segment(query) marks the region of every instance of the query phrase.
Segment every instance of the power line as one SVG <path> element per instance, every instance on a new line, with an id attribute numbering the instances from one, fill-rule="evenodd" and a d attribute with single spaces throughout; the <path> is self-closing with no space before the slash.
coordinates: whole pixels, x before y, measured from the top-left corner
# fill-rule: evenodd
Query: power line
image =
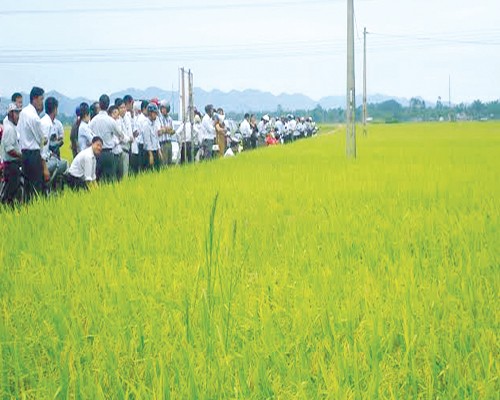
<path id="1" fill-rule="evenodd" d="M 120 8 L 118 7 L 112 8 L 110 7 L 94 8 L 45 9 L 33 9 L 1 10 L 0 15 L 6 16 L 29 15 L 45 15 L 50 14 L 54 15 L 67 14 L 81 14 L 118 13 L 158 12 L 196 10 L 211 10 L 230 9 L 253 8 L 270 8 L 296 6 L 318 4 L 331 4 L 333 0 L 285 0 L 281 1 L 252 2 L 238 3 L 207 3 L 192 5 L 194 4 L 174 4 L 158 6 L 124 7 Z"/>

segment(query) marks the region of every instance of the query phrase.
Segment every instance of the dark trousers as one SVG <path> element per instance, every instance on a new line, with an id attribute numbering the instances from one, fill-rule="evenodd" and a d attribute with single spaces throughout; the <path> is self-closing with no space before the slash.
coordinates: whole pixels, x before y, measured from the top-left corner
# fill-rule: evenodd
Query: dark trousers
<path id="1" fill-rule="evenodd" d="M 42 158 L 41 159 L 40 150 L 22 150 L 22 167 L 25 178 L 25 196 L 27 203 L 36 195 L 43 195 L 44 182 Z"/>
<path id="2" fill-rule="evenodd" d="M 189 163 L 193 161 L 192 152 L 192 143 L 190 142 L 186 142 L 188 143 L 182 143 L 181 150 L 181 164 L 184 164 L 186 161 L 186 159 Z"/>
<path id="3" fill-rule="evenodd" d="M 143 144 L 138 144 L 139 152 L 139 171 L 141 171 L 148 168 L 149 161 L 147 156 L 147 152 L 145 152 Z"/>
<path id="4" fill-rule="evenodd" d="M 250 136 L 250 141 L 251 147 L 252 149 L 256 149 L 257 147 L 258 137 L 256 135 L 252 134 L 251 138 Z"/>
<path id="5" fill-rule="evenodd" d="M 114 155 L 114 161 L 116 165 L 116 179 L 119 181 L 123 179 L 124 172 L 122 159 L 122 155 L 120 154 L 118 155 Z"/>
<path id="6" fill-rule="evenodd" d="M 162 151 L 165 162 L 164 162 L 167 166 L 172 164 L 173 154 L 172 148 L 172 144 L 170 141 L 166 141 L 168 142 L 165 142 L 163 148 L 162 146 Z"/>
<path id="7" fill-rule="evenodd" d="M 158 151 L 152 151 L 153 157 L 153 164 L 152 166 L 149 162 L 149 151 L 145 151 L 144 153 L 147 160 L 147 167 L 144 169 L 149 170 L 160 170 L 161 166 L 161 160 Z"/>
<path id="8" fill-rule="evenodd" d="M 107 150 L 103 150 L 101 154 L 97 160 L 96 171 L 97 179 L 107 182 L 114 182 L 117 178 L 117 166 L 116 162 L 115 157 L 110 150 L 106 149 Z"/>
<path id="9" fill-rule="evenodd" d="M 135 154 L 131 153 L 130 156 L 130 170 L 132 174 L 137 174 L 139 171 L 139 154 Z"/>
<path id="10" fill-rule="evenodd" d="M 202 143 L 203 153 L 203 160 L 208 160 L 212 158 L 213 154 L 213 150 L 214 140 L 212 139 L 204 139 Z"/>
<path id="11" fill-rule="evenodd" d="M 21 165 L 21 161 L 13 161 L 9 162 L 4 162 L 4 188 L 1 200 L 3 204 L 11 205 L 12 206 L 16 200 L 22 200 L 17 197 L 20 184 L 20 178 L 21 174 L 20 169 Z"/>
<path id="12" fill-rule="evenodd" d="M 76 190 L 87 190 L 88 188 L 87 184 L 86 183 L 83 179 L 75 177 L 69 174 L 67 175 L 66 176 L 66 182 L 71 189 Z"/>

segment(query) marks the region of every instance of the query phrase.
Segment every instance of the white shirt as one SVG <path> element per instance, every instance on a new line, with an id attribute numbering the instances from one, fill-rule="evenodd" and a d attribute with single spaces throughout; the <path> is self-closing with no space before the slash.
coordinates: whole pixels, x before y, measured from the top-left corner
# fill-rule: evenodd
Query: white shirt
<path id="1" fill-rule="evenodd" d="M 184 137 L 184 123 L 181 124 L 178 128 L 175 133 L 180 139 L 181 143 L 187 142 L 191 142 L 192 140 L 192 133 L 191 124 L 190 122 L 186 122 L 185 127 L 185 140 Z"/>
<path id="2" fill-rule="evenodd" d="M 156 121 L 152 121 L 148 119 L 144 124 L 143 129 L 144 151 L 156 151 L 160 149 L 160 145 L 157 130 L 158 125 Z"/>
<path id="3" fill-rule="evenodd" d="M 275 127 L 278 133 L 281 134 L 284 130 L 284 125 L 282 121 L 281 120 L 277 120 L 275 124 Z"/>
<path id="4" fill-rule="evenodd" d="M 129 113 L 127 112 L 124 117 L 121 118 L 122 126 L 122 131 L 124 135 L 124 143 L 122 143 L 122 148 L 125 150 L 129 151 L 133 140 L 134 139 L 133 134 L 132 120 Z"/>
<path id="5" fill-rule="evenodd" d="M 78 151 L 82 151 L 91 146 L 92 140 L 94 136 L 94 135 L 89 126 L 87 122 L 83 121 L 81 121 L 78 132 Z"/>
<path id="6" fill-rule="evenodd" d="M 196 145 L 198 145 L 201 143 L 202 139 L 201 134 L 202 136 L 202 128 L 201 123 L 194 123 L 193 125 L 192 132 L 193 140 Z"/>
<path id="7" fill-rule="evenodd" d="M 212 118 L 207 114 L 206 113 L 202 120 L 202 140 L 208 139 L 209 140 L 214 140 L 216 135 L 216 133 Z"/>
<path id="8" fill-rule="evenodd" d="M 295 120 L 290 120 L 286 125 L 286 129 L 289 133 L 293 133 L 296 129 L 297 123 Z"/>
<path id="9" fill-rule="evenodd" d="M 241 122 L 240 127 L 240 132 L 244 138 L 248 138 L 250 137 L 252 133 L 252 128 L 251 130 L 250 124 L 248 120 L 245 119 Z"/>
<path id="10" fill-rule="evenodd" d="M 258 123 L 257 127 L 259 134 L 263 136 L 267 133 L 267 124 L 262 120 Z"/>
<path id="11" fill-rule="evenodd" d="M 56 118 L 54 120 L 54 124 L 56 131 L 58 140 L 59 139 L 64 139 L 64 129 L 62 124 L 61 121 Z"/>
<path id="12" fill-rule="evenodd" d="M 0 145 L 0 159 L 4 161 L 16 161 L 21 159 L 13 157 L 7 154 L 13 150 L 17 153 L 21 153 L 21 149 L 20 149 L 16 127 L 11 121 L 6 118 L 3 123 L 3 136 Z"/>
<path id="13" fill-rule="evenodd" d="M 17 127 L 20 137 L 20 145 L 22 150 L 42 150 L 44 135 L 41 125 L 41 120 L 35 108 L 31 103 L 21 111 Z"/>
<path id="14" fill-rule="evenodd" d="M 115 137 L 119 140 L 123 139 L 123 134 L 119 126 L 115 120 L 111 117 L 110 117 L 106 111 L 100 111 L 99 114 L 94 117 L 90 123 L 89 126 L 95 136 L 101 137 L 103 141 L 103 149 L 111 150 L 115 147 L 115 143 L 114 139 Z"/>
<path id="15" fill-rule="evenodd" d="M 47 160 L 49 159 L 50 155 L 49 145 L 50 139 L 52 135 L 57 135 L 57 130 L 54 122 L 48 114 L 44 114 L 46 115 L 41 119 L 41 125 L 44 136 L 46 140 L 46 144 L 42 147 L 41 154 L 42 159 Z"/>
<path id="16" fill-rule="evenodd" d="M 88 182 L 95 181 L 96 177 L 96 158 L 93 151 L 93 147 L 88 147 L 88 148 L 78 153 L 71 165 L 68 171 L 68 173 L 74 177 L 82 179 Z"/>

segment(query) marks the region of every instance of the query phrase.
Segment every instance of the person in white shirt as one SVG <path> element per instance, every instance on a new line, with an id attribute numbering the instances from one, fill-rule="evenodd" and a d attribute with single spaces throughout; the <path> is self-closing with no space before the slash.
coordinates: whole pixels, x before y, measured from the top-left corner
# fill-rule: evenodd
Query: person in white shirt
<path id="1" fill-rule="evenodd" d="M 147 159 L 147 165 L 146 169 L 153 169 L 159 170 L 161 166 L 162 152 L 161 152 L 157 126 L 156 121 L 159 112 L 158 108 L 154 103 L 150 103 L 147 108 L 148 115 L 148 119 L 143 127 L 143 131 L 144 149 Z"/>
<path id="2" fill-rule="evenodd" d="M 126 95 L 123 97 L 124 107 L 125 109 L 123 115 L 120 108 L 120 113 L 122 120 L 123 132 L 127 139 L 128 143 L 125 143 L 122 147 L 125 153 L 127 153 L 123 161 L 124 163 L 124 175 L 127 176 L 130 174 L 130 166 L 132 150 L 132 145 L 135 139 L 137 132 L 134 126 L 134 116 L 133 111 L 134 101 L 131 95 Z"/>
<path id="3" fill-rule="evenodd" d="M 124 137 L 122 132 L 118 124 L 112 117 L 108 115 L 108 110 L 110 102 L 109 96 L 102 94 L 99 100 L 99 106 L 101 111 L 91 121 L 89 126 L 93 133 L 101 138 L 103 142 L 103 146 L 102 153 L 97 160 L 97 179 L 112 182 L 118 179 L 118 166 L 113 151 L 116 145 L 116 141 L 121 142 Z"/>
<path id="4" fill-rule="evenodd" d="M 144 131 L 145 127 L 149 120 L 147 108 L 148 108 L 149 102 L 144 99 L 141 104 L 141 111 L 137 118 L 137 124 L 138 134 L 137 138 L 139 157 L 138 156 L 139 162 L 139 171 L 141 171 L 148 168 L 149 160 L 144 148 Z"/>
<path id="5" fill-rule="evenodd" d="M 59 132 L 56 117 L 58 113 L 58 100 L 53 97 L 48 97 L 45 101 L 45 115 L 41 120 L 42 129 L 46 139 L 46 144 L 43 148 L 41 154 L 47 168 L 50 178 L 50 188 L 56 189 L 58 182 L 62 183 L 62 177 L 68 167 L 68 161 L 60 159 L 60 158 L 56 152 L 59 148 L 58 145 L 63 142 L 61 138 L 62 134 Z"/>
<path id="6" fill-rule="evenodd" d="M 181 149 L 180 147 L 181 154 L 180 163 L 183 164 L 187 162 L 191 163 L 193 158 L 192 147 L 192 127 L 191 122 L 187 121 L 181 124 L 177 129 L 175 133 L 178 138 L 179 136 L 181 143 Z"/>
<path id="7" fill-rule="evenodd" d="M 289 114 L 287 117 L 288 121 L 285 126 L 286 135 L 285 136 L 285 143 L 288 143 L 292 141 L 294 137 L 296 129 L 297 123 L 293 115 Z"/>
<path id="8" fill-rule="evenodd" d="M 160 104 L 159 110 L 160 112 L 158 120 L 160 122 L 161 128 L 160 138 L 162 154 L 164 155 L 163 164 L 166 165 L 171 165 L 173 161 L 173 156 L 172 143 L 177 141 L 173 127 L 173 121 L 169 114 L 171 109 L 167 101 L 163 100 Z"/>
<path id="9" fill-rule="evenodd" d="M 60 149 L 64 144 L 64 128 L 62 122 L 56 117 L 53 122 L 54 122 L 56 137 L 52 140 L 49 142 L 50 149 L 59 159 L 60 157 Z"/>
<path id="10" fill-rule="evenodd" d="M 285 128 L 285 126 L 283 122 L 281 117 L 277 117 L 275 124 L 276 139 L 281 140 L 282 140 Z"/>
<path id="11" fill-rule="evenodd" d="M 143 129 L 142 126 L 146 119 L 147 110 L 148 102 L 144 101 L 145 102 L 136 101 L 138 102 L 134 102 L 134 113 L 135 115 L 133 121 L 134 139 L 131 145 L 130 169 L 133 174 L 136 174 L 143 169 L 143 142 L 142 133 Z"/>
<path id="12" fill-rule="evenodd" d="M 246 150 L 251 148 L 251 143 L 250 139 L 252 134 L 252 130 L 250 124 L 250 114 L 246 113 L 243 120 L 240 125 L 239 130 L 242 136 L 244 149 Z"/>
<path id="13" fill-rule="evenodd" d="M 133 139 L 133 135 L 131 121 L 126 118 L 127 112 L 127 108 L 123 99 L 117 98 L 115 101 L 115 105 L 118 109 L 119 116 L 117 121 L 121 128 L 124 138 L 120 143 L 122 151 L 120 155 L 120 159 L 117 161 L 121 164 L 121 168 L 118 169 L 122 171 L 122 177 L 127 177 L 129 173 L 129 161 L 131 146 Z"/>
<path id="14" fill-rule="evenodd" d="M 212 118 L 214 111 L 214 106 L 210 104 L 205 107 L 206 113 L 202 120 L 202 139 L 203 159 L 207 160 L 212 158 L 212 153 L 213 147 L 215 140 L 216 134 L 215 127 L 215 123 Z"/>
<path id="15" fill-rule="evenodd" d="M 4 164 L 3 176 L 4 182 L 4 189 L 2 193 L 1 202 L 8 205 L 13 206 L 16 199 L 20 183 L 20 171 L 22 156 L 16 128 L 19 118 L 19 113 L 23 110 L 14 103 L 8 105 L 7 116 L 4 120 L 4 130 L 0 146 L 0 158 Z"/>
<path id="16" fill-rule="evenodd" d="M 23 155 L 23 173 L 25 177 L 25 187 L 26 201 L 30 201 L 34 195 L 43 195 L 44 180 L 49 181 L 49 173 L 44 161 L 42 160 L 41 153 L 42 147 L 46 144 L 39 114 L 43 109 L 44 93 L 44 89 L 37 87 L 33 87 L 30 93 L 30 104 L 23 109 L 20 114 L 17 129 L 19 133 L 21 150 Z"/>
<path id="17" fill-rule="evenodd" d="M 94 135 L 89 126 L 90 118 L 89 105 L 85 102 L 80 104 L 79 108 L 80 112 L 80 116 L 77 128 L 78 135 L 77 133 L 78 152 L 82 151 L 86 149 L 91 146 Z"/>
<path id="18" fill-rule="evenodd" d="M 93 136 L 91 146 L 78 153 L 71 165 L 66 176 L 68 186 L 74 190 L 83 189 L 87 189 L 96 184 L 96 167 L 97 163 L 96 158 L 99 157 L 102 151 L 103 142 L 101 138 L 97 136 Z"/>

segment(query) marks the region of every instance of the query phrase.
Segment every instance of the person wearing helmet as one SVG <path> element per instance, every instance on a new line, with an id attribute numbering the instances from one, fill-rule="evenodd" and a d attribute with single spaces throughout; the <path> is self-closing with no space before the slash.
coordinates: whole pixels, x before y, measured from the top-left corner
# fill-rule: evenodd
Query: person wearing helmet
<path id="1" fill-rule="evenodd" d="M 4 182 L 5 186 L 2 194 L 1 203 L 12 206 L 14 204 L 20 183 L 22 155 L 16 129 L 19 118 L 19 115 L 22 110 L 16 103 L 10 103 L 7 110 L 7 115 L 4 121 L 4 131 L 0 147 L 0 158 L 4 163 Z"/>
<path id="2" fill-rule="evenodd" d="M 161 166 L 162 156 L 158 134 L 157 123 L 156 121 L 159 113 L 158 107 L 154 103 L 150 103 L 147 107 L 148 118 L 143 128 L 144 151 L 146 159 L 146 169 L 152 170 L 153 169 L 159 170 Z"/>

